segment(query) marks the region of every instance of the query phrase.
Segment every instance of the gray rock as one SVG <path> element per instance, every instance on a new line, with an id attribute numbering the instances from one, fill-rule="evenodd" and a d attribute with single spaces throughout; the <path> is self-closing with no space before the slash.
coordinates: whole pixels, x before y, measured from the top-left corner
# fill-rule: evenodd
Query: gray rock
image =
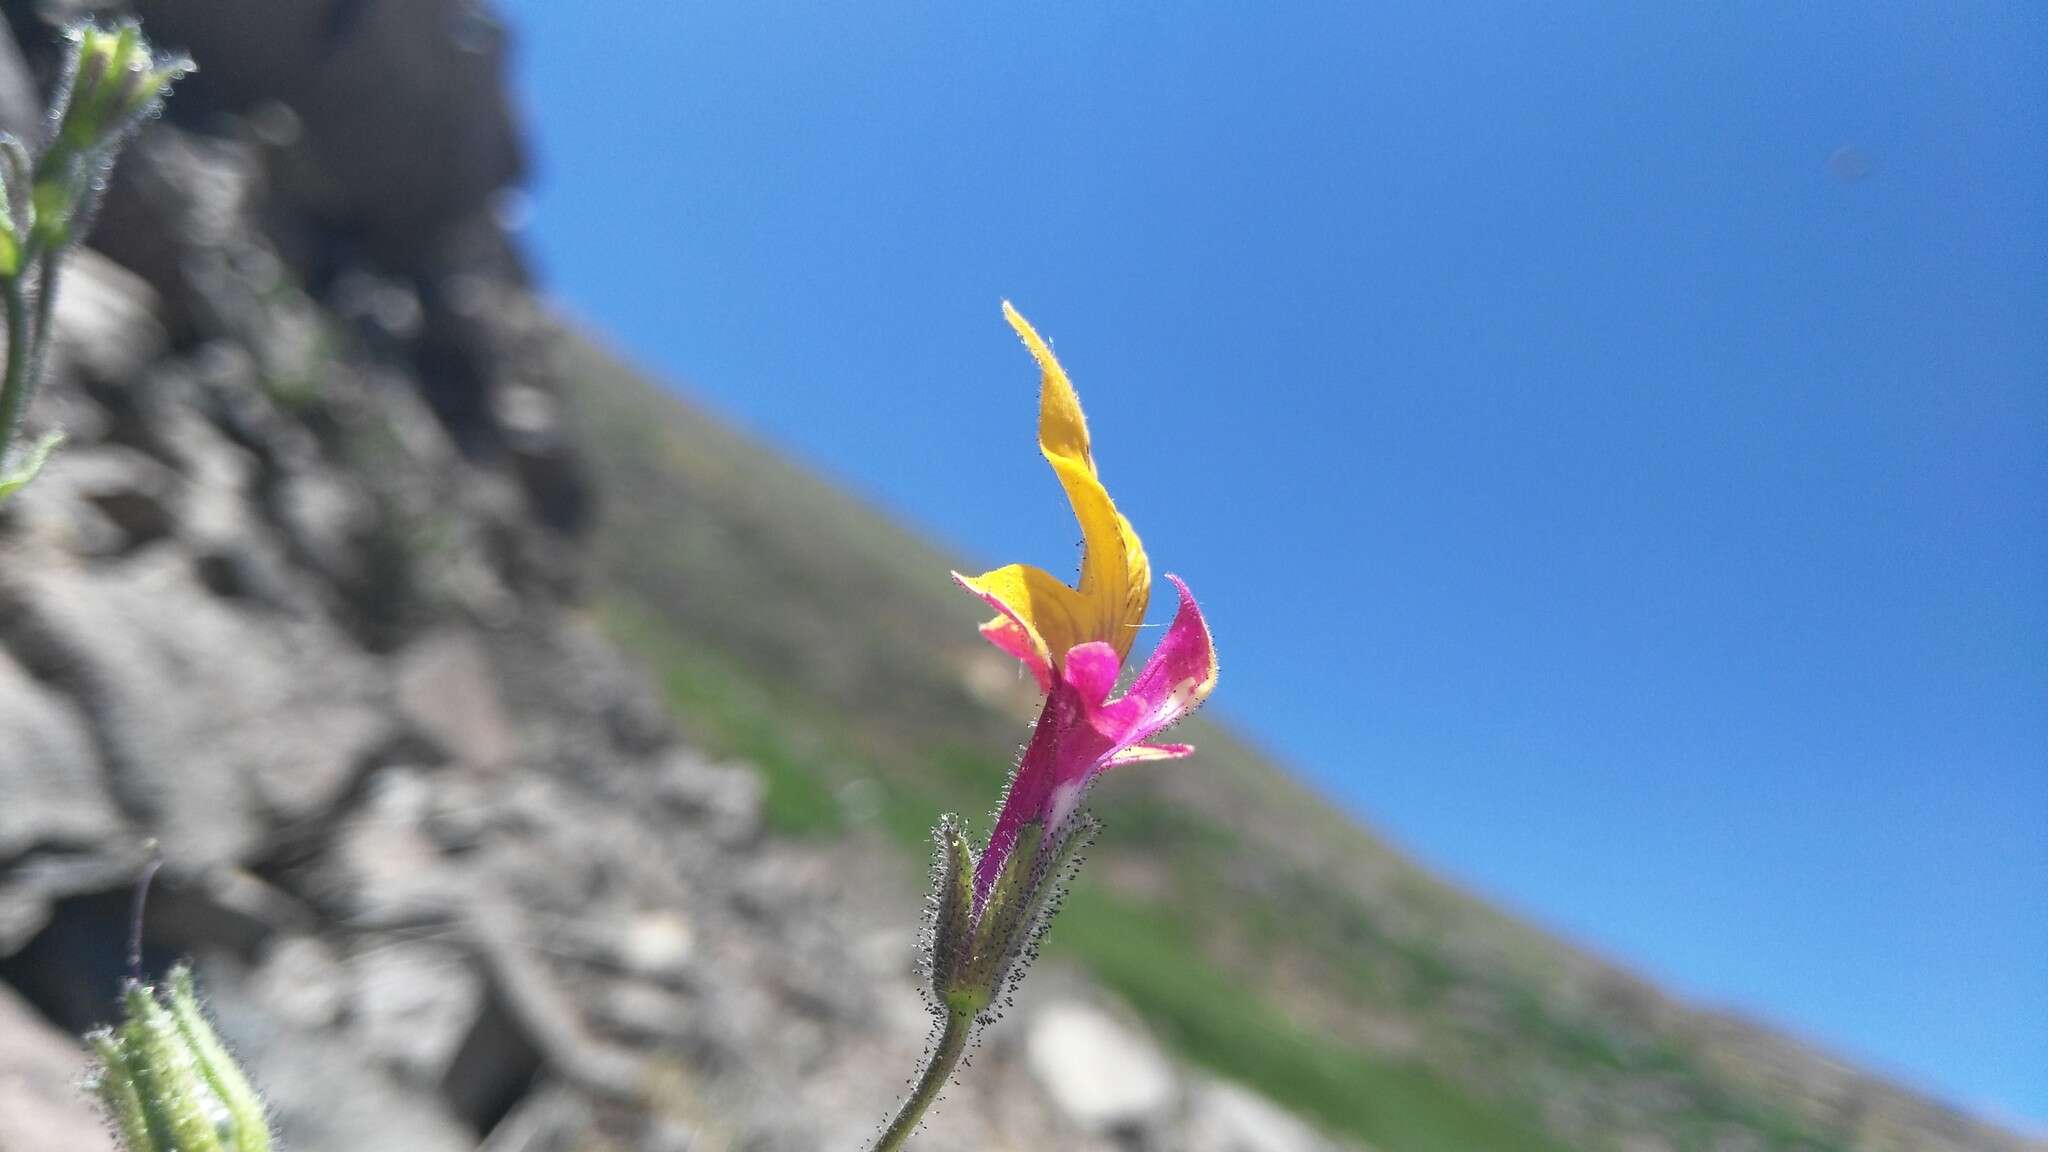
<path id="1" fill-rule="evenodd" d="M 284 267 L 255 225 L 265 179 L 259 152 L 244 140 L 188 134 L 161 122 L 146 126 L 120 157 L 90 238 L 94 248 L 148 283 L 162 301 L 161 318 L 174 337 L 240 335 L 265 322 L 265 296 L 278 282 Z"/>
<path id="2" fill-rule="evenodd" d="M 115 1152 L 106 1125 L 80 1086 L 90 1060 L 79 1041 L 52 1028 L 5 985 L 0 983 L 0 1149 L 36 1152 L 47 1149 L 69 1152 Z"/>
<path id="3" fill-rule="evenodd" d="M 311 876 L 303 881 L 312 900 L 353 921 L 377 923 L 421 920 L 444 922 L 461 900 L 458 886 L 425 828 L 433 805 L 433 788 L 419 771 L 395 766 L 377 771 L 367 783 L 364 801 L 340 823 Z"/>
<path id="4" fill-rule="evenodd" d="M 483 1010 L 484 986 L 471 955 L 461 948 L 429 942 L 371 941 L 349 963 L 354 973 L 354 1030 L 365 1045 L 407 1079 L 424 1084 L 438 1083 L 446 1076 L 458 1050 Z"/>
<path id="5" fill-rule="evenodd" d="M 349 1007 L 349 975 L 342 961 L 327 944 L 313 936 L 295 936 L 275 941 L 250 979 L 251 999 L 293 1027 L 319 1029 L 337 1025 Z"/>
<path id="6" fill-rule="evenodd" d="M 609 985 L 597 1007 L 598 1020 L 608 1032 L 628 1042 L 654 1047 L 671 1048 L 691 1037 L 694 1018 L 685 999 L 661 985 L 638 980 L 623 980 Z"/>
<path id="7" fill-rule="evenodd" d="M 4 523 L 24 540 L 33 541 L 37 546 L 78 557 L 101 557 L 119 554 L 127 547 L 126 533 L 103 511 L 67 485 L 60 470 L 65 453 L 59 451 L 45 467 L 44 475 L 10 499 L 4 511 Z"/>
<path id="8" fill-rule="evenodd" d="M 379 1067 L 370 1054 L 328 1032 L 295 1026 L 255 1002 L 246 989 L 222 972 L 201 967 L 199 980 L 220 1031 L 265 1098 L 277 1128 L 276 1147 L 313 1152 L 376 1148 L 380 1152 L 470 1152 L 476 1140 L 431 1092 L 403 1083 Z"/>
<path id="9" fill-rule="evenodd" d="M 1313 1129 L 1272 1101 L 1237 1085 L 1221 1081 L 1207 1081 L 1192 1090 L 1187 1121 L 1186 1152 L 1330 1152 L 1334 1147 Z"/>
<path id="10" fill-rule="evenodd" d="M 110 798 L 83 719 L 68 700 L 32 679 L 4 650 L 0 653 L 0 783 L 0 859 L 2 863 L 37 847 L 80 848 L 100 844 L 119 832 L 121 819 Z"/>
<path id="11" fill-rule="evenodd" d="M 410 644 L 397 658 L 397 704 L 404 719 L 454 760 L 482 768 L 504 767 L 511 761 L 517 749 L 511 725 L 507 719 L 487 653 L 472 632 L 444 629 Z"/>
<path id="12" fill-rule="evenodd" d="M 33 139 L 36 132 L 42 129 L 44 119 L 43 102 L 32 74 L 18 44 L 10 32 L 0 27 L 0 129 L 22 140 Z"/>
<path id="13" fill-rule="evenodd" d="M 76 251 L 63 264 L 50 339 L 51 373 L 78 372 L 92 383 L 125 387 L 167 348 L 167 335 L 159 319 L 160 297 L 144 279 L 87 247 Z"/>
<path id="14" fill-rule="evenodd" d="M 1026 1048 L 1027 1064 L 1057 1111 L 1075 1126 L 1094 1132 L 1143 1130 L 1163 1122 L 1174 1104 L 1178 1090 L 1172 1065 L 1150 1040 L 1101 1009 L 1069 1001 L 1045 1006 L 1030 1020 Z"/>
<path id="15" fill-rule="evenodd" d="M 295 555 L 327 580 L 345 588 L 361 585 L 366 579 L 366 546 L 376 531 L 376 513 L 364 488 L 350 476 L 323 470 L 308 470 L 287 475 L 279 486 L 276 501 L 276 516 Z"/>
<path id="16" fill-rule="evenodd" d="M 660 794 L 684 816 L 705 821 L 714 836 L 723 843 L 734 845 L 749 843 L 761 832 L 765 787 L 758 772 L 746 765 L 713 763 L 692 752 L 680 752 L 670 757 L 660 778 Z"/>
<path id="17" fill-rule="evenodd" d="M 179 480 L 169 468 L 139 451 L 118 445 L 64 450 L 54 457 L 38 481 L 38 498 L 56 499 L 63 496 L 88 506 L 99 519 L 119 533 L 85 552 L 90 555 L 129 551 L 168 536 L 176 524 Z"/>
<path id="18" fill-rule="evenodd" d="M 42 557 L 0 577 L 1 633 L 27 661 L 67 691 L 88 720 L 104 755 L 111 789 L 124 808 L 162 837 L 167 854 L 190 865 L 234 860 L 255 847 L 266 828 L 314 818 L 340 799 L 390 735 L 390 723 L 377 706 L 371 666 L 338 634 L 312 621 L 249 618 L 211 595 L 183 555 L 155 549 L 119 566 L 75 571 Z"/>
<path id="19" fill-rule="evenodd" d="M 582 1142 L 592 1120 L 590 1103 L 560 1085 L 545 1085 L 523 1097 L 492 1129 L 478 1152 L 571 1152 L 584 1146 Z"/>

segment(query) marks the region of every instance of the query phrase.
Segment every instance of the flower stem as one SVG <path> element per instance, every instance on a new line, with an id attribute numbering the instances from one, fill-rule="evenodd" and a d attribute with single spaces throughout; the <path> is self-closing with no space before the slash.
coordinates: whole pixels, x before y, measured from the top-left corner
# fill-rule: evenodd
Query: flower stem
<path id="1" fill-rule="evenodd" d="M 25 390 L 32 393 L 40 381 L 46 365 L 57 297 L 59 273 L 64 252 L 60 250 L 47 250 L 40 255 L 38 283 L 31 329 L 32 334 L 28 362 L 25 367 Z"/>
<path id="2" fill-rule="evenodd" d="M 27 305 L 19 278 L 10 278 L 0 290 L 4 297 L 7 344 L 4 380 L 0 380 L 0 476 L 6 476 L 6 460 L 10 452 L 14 435 L 26 405 L 29 389 L 31 355 Z"/>
<path id="3" fill-rule="evenodd" d="M 946 1085 L 965 1050 L 975 1024 L 974 1015 L 948 1011 L 938 1042 L 915 1087 L 870 1152 L 898 1152 L 920 1124 L 925 1113 Z"/>

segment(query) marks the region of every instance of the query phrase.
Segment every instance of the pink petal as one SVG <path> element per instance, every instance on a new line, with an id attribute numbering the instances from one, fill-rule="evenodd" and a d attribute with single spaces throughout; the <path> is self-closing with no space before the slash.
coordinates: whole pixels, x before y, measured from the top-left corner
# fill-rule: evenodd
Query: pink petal
<path id="1" fill-rule="evenodd" d="M 1179 577 L 1167 576 L 1180 595 L 1180 605 L 1166 635 L 1125 695 L 1090 712 L 1089 719 L 1097 731 L 1120 750 L 1146 741 L 1194 711 L 1215 687 L 1218 671 L 1210 634 L 1192 595 Z"/>
<path id="2" fill-rule="evenodd" d="M 1098 707 L 1108 699 L 1121 672 L 1121 659 L 1111 645 L 1099 640 L 1073 646 L 1067 653 L 1063 662 L 1064 679 L 1085 703 Z"/>
<path id="3" fill-rule="evenodd" d="M 1054 672 L 1049 659 L 1038 640 L 1012 607 L 999 598 L 975 588 L 963 574 L 956 571 L 951 574 L 954 581 L 996 610 L 1000 615 L 980 626 L 980 633 L 995 646 L 1021 661 L 1030 671 L 1042 692 L 1050 692 L 1054 681 Z"/>

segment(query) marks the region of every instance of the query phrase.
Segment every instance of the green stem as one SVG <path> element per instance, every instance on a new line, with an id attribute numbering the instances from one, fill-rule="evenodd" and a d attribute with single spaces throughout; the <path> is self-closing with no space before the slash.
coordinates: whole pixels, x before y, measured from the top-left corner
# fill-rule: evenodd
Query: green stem
<path id="1" fill-rule="evenodd" d="M 54 311 L 57 295 L 60 266 L 63 255 L 62 249 L 49 249 L 40 256 L 40 272 L 29 356 L 25 371 L 26 379 L 25 389 L 32 393 L 45 368 L 50 335 L 54 325 Z"/>
<path id="2" fill-rule="evenodd" d="M 939 1040 L 913 1090 L 873 1148 L 871 1152 L 898 1152 L 920 1124 L 925 1113 L 946 1085 L 965 1050 L 974 1026 L 974 1016 L 950 1011 L 946 1017 Z"/>
<path id="3" fill-rule="evenodd" d="M 0 476 L 6 473 L 5 464 L 28 398 L 32 359 L 27 307 L 20 277 L 8 278 L 0 291 L 4 298 L 7 346 L 4 379 L 0 379 Z"/>

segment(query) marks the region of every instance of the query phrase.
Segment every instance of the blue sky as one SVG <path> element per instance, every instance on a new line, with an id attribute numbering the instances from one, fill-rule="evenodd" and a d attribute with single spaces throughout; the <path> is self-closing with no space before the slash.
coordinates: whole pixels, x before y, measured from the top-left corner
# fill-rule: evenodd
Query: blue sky
<path id="1" fill-rule="evenodd" d="M 1594 6 L 688 4 L 506 0 L 538 156 L 530 237 L 541 272 L 570 307 L 719 410 L 980 560 L 1070 564 L 1075 534 L 1030 441 L 1035 374 L 997 313 L 1008 296 L 1054 341 L 1087 402 L 1106 479 L 1163 567 L 1186 575 L 1210 612 L 1227 668 L 1216 706 L 1429 865 L 1696 998 L 1752 1011 L 1981 1112 L 2048 1131 L 2048 54 L 2048 7 L 2033 4 Z"/>

